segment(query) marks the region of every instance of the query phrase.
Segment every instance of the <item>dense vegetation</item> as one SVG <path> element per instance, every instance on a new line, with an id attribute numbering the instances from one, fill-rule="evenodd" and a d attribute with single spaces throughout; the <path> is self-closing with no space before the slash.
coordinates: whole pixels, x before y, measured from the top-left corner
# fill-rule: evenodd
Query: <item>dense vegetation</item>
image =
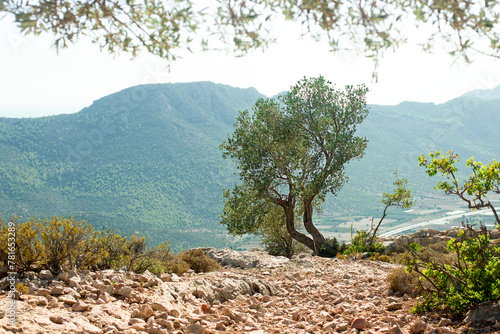
<path id="1" fill-rule="evenodd" d="M 19 221 L 15 218 L 7 222 L 0 221 L 0 241 L 5 245 L 10 246 L 0 248 L 0 267 L 5 268 L 12 272 L 16 272 L 21 278 L 26 273 L 32 271 L 49 270 L 53 273 L 65 272 L 76 269 L 99 270 L 124 268 L 128 271 L 142 273 L 147 270 L 158 275 L 164 273 L 171 273 L 182 274 L 190 269 L 196 272 L 206 272 L 220 268 L 217 262 L 207 256 L 199 249 L 195 249 L 175 255 L 171 252 L 168 241 L 150 249 L 145 238 L 132 234 L 129 238 L 116 234 L 112 230 L 102 231 L 95 231 L 92 226 L 84 221 L 77 221 L 73 218 L 58 217 L 54 216 L 50 219 L 40 220 L 30 219 L 24 222 Z M 14 242 L 8 240 L 15 234 Z M 2 275 L 7 273 L 3 270 Z"/>
<path id="2" fill-rule="evenodd" d="M 224 227 L 218 223 L 223 204 L 222 189 L 233 186 L 236 178 L 232 163 L 223 159 L 218 146 L 233 129 L 238 110 L 249 109 L 261 95 L 252 89 L 244 90 L 208 83 L 148 85 L 131 88 L 100 99 L 79 113 L 31 119 L 16 119 L 0 118 L 0 214 L 5 220 L 14 215 L 26 220 L 30 217 L 73 216 L 78 220 L 85 220 L 99 229 L 112 228 L 123 235 L 137 234 L 146 237 L 152 246 L 171 240 L 173 251 L 204 245 L 219 246 L 228 245 Z M 500 121 L 498 112 L 499 100 L 487 100 L 498 96 L 476 92 L 441 105 L 404 102 L 396 107 L 370 106 L 370 113 L 359 127 L 359 134 L 370 139 L 363 160 L 351 162 L 346 171 L 349 181 L 336 197 L 327 197 L 323 208 L 325 213 L 354 214 L 361 216 L 378 216 L 385 207 L 380 202 L 381 192 L 390 190 L 395 169 L 408 181 L 415 197 L 434 193 L 435 182 L 426 176 L 414 161 L 416 157 L 433 149 L 453 150 L 467 157 L 474 156 L 477 160 L 490 161 L 497 157 L 500 150 L 500 134 L 495 127 Z"/>

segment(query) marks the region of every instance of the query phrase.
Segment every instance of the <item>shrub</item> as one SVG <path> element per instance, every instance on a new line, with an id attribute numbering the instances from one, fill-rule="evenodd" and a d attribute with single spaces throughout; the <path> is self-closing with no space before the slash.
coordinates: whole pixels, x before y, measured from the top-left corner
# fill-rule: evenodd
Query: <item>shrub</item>
<path id="1" fill-rule="evenodd" d="M 170 273 L 176 273 L 177 275 L 181 275 L 186 272 L 190 269 L 190 265 L 186 262 L 182 260 L 180 256 L 176 256 L 170 261 L 166 264 L 166 271 Z"/>
<path id="2" fill-rule="evenodd" d="M 374 253 L 369 259 L 373 261 L 378 261 L 390 263 L 392 259 L 391 258 L 390 256 L 382 254 L 382 255 L 377 254 L 379 253 Z"/>
<path id="3" fill-rule="evenodd" d="M 407 272 L 403 266 L 395 268 L 391 270 L 387 278 L 388 279 L 389 287 L 394 293 L 398 293 L 402 295 L 406 294 L 416 297 L 419 291 L 419 286 L 421 285 L 421 281 L 419 279 L 420 275 L 414 271 Z"/>
<path id="4" fill-rule="evenodd" d="M 423 299 L 414 306 L 414 311 L 419 312 L 437 309 L 442 310 L 450 316 L 456 318 L 460 318 L 473 307 L 484 301 L 495 301 L 500 299 L 500 247 L 491 245 L 488 230 L 482 224 L 479 230 L 475 230 L 468 223 L 465 230 L 460 231 L 457 237 L 448 241 L 448 249 L 456 255 L 455 261 L 452 265 L 440 260 L 420 256 L 413 248 L 411 251 L 414 258 L 407 262 L 408 269 L 414 269 L 431 285 L 423 291 Z"/>
<path id="5" fill-rule="evenodd" d="M 64 217 L 60 219 L 55 216 L 49 222 L 46 218 L 41 225 L 40 235 L 45 251 L 45 259 L 44 263 L 45 267 L 55 273 L 60 272 L 64 270 L 76 268 L 76 259 L 82 250 L 83 246 L 91 236 L 93 231 L 92 226 L 84 221 L 76 222 L 72 216 L 69 220 Z"/>
<path id="6" fill-rule="evenodd" d="M 358 230 L 352 241 L 350 246 L 344 251 L 344 254 L 348 255 L 356 253 L 363 253 L 367 252 L 373 255 L 374 253 L 381 254 L 385 253 L 385 246 L 381 243 L 370 243 L 368 239 L 368 233 L 364 230 L 360 231 Z"/>
<path id="7" fill-rule="evenodd" d="M 336 238 L 330 239 L 332 238 L 326 238 L 324 243 L 321 246 L 319 250 L 318 254 L 320 257 L 324 257 L 331 258 L 336 257 L 339 252 L 339 244 Z"/>
<path id="8" fill-rule="evenodd" d="M 101 250 L 101 256 L 98 263 L 98 267 L 101 269 L 105 269 L 118 268 L 125 266 L 127 254 L 128 254 L 127 238 L 120 235 L 115 234 L 113 230 L 108 230 L 99 232 L 98 241 L 97 247 Z"/>
<path id="9" fill-rule="evenodd" d="M 10 224 L 3 225 L 2 221 L 0 219 L 0 244 L 5 245 L 15 243 L 15 262 L 17 272 L 21 274 L 27 271 L 36 269 L 39 266 L 45 255 L 45 249 L 39 238 L 40 229 L 41 227 L 39 222 L 35 222 L 33 219 L 19 225 L 16 218 L 9 220 Z M 0 261 L 4 265 L 8 265 L 8 247 L 0 247 Z M 9 232 L 14 233 L 9 235 Z"/>
<path id="10" fill-rule="evenodd" d="M 182 261 L 186 262 L 189 265 L 190 269 L 194 270 L 196 273 L 213 271 L 221 268 L 221 266 L 214 260 L 208 256 L 200 249 L 193 249 L 180 255 Z"/>

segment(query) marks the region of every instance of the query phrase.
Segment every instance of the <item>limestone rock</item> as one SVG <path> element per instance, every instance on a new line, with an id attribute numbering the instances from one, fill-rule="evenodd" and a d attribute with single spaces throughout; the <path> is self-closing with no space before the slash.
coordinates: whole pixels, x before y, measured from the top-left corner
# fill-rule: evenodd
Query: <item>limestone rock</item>
<path id="1" fill-rule="evenodd" d="M 482 303 L 477 307 L 469 312 L 464 320 L 465 323 L 488 322 L 487 321 L 492 318 L 496 319 L 500 319 L 500 301 L 496 302 L 497 303 L 491 302 L 486 302 Z"/>
<path id="2" fill-rule="evenodd" d="M 49 280 L 53 279 L 53 275 L 50 270 L 41 270 L 39 273 L 38 277 L 42 280 Z"/>
<path id="3" fill-rule="evenodd" d="M 89 305 L 82 301 L 78 301 L 73 305 L 72 306 L 72 310 L 76 312 L 82 312 L 86 311 L 89 307 Z"/>
<path id="4" fill-rule="evenodd" d="M 288 258 L 280 256 L 271 256 L 264 252 L 255 251 L 251 252 L 246 251 L 240 252 L 232 250 L 226 249 L 204 248 L 200 248 L 204 253 L 209 256 L 222 265 L 228 265 L 232 267 L 247 268 L 273 268 L 280 267 L 290 262 Z"/>
<path id="5" fill-rule="evenodd" d="M 393 303 L 392 303 L 387 306 L 387 310 L 390 311 L 394 311 L 398 310 L 402 308 L 402 304 L 397 302 Z"/>
<path id="6" fill-rule="evenodd" d="M 416 334 L 423 333 L 427 328 L 427 327 L 426 323 L 421 320 L 416 320 L 410 324 L 410 329 L 411 333 Z"/>
<path id="7" fill-rule="evenodd" d="M 356 329 L 363 330 L 367 328 L 367 322 L 365 318 L 363 317 L 356 317 L 358 318 L 354 319 L 351 325 L 351 327 Z"/>

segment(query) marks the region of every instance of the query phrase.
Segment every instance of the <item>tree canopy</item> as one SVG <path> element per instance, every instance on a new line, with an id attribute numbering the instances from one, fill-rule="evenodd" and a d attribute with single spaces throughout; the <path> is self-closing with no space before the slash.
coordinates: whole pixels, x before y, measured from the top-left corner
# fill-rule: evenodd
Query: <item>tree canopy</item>
<path id="1" fill-rule="evenodd" d="M 347 180 L 344 170 L 346 164 L 352 159 L 362 157 L 367 144 L 367 139 L 356 136 L 356 126 L 364 120 L 368 113 L 366 102 L 367 88 L 363 85 L 357 87 L 346 86 L 344 91 L 336 90 L 332 83 L 321 77 L 300 80 L 287 94 L 279 97 L 279 101 L 268 99 L 261 99 L 256 102 L 251 115 L 247 110 L 241 112 L 235 124 L 235 131 L 221 146 L 225 157 L 232 157 L 235 161 L 244 185 L 235 187 L 232 193 L 226 193 L 225 213 L 231 214 L 235 199 L 253 199 L 248 205 L 248 210 L 236 210 L 238 215 L 242 212 L 255 213 L 267 203 L 272 203 L 281 207 L 284 211 L 288 233 L 296 240 L 302 243 L 317 253 L 325 239 L 313 224 L 312 218 L 314 204 L 321 203 L 328 193 L 336 194 Z M 251 231 L 260 220 L 253 217 L 226 220 L 242 226 L 229 226 L 236 231 Z M 296 230 L 295 225 L 295 209 L 299 202 L 303 213 L 303 225 L 312 238 Z"/>
<path id="2" fill-rule="evenodd" d="M 430 50 L 437 39 L 444 41 L 452 55 L 461 55 L 468 61 L 470 52 L 477 52 L 500 58 L 500 34 L 499 29 L 500 6 L 499 1 L 457 1 L 449 0 L 433 1 L 411 0 L 356 1 L 348 0 L 216 0 L 210 2 L 190 0 L 77 0 L 53 1 L 49 0 L 0 0 L 0 12 L 13 14 L 18 27 L 25 33 L 37 35 L 43 32 L 54 34 L 56 48 L 66 47 L 83 35 L 89 36 L 102 47 L 112 52 L 125 51 L 135 55 L 142 49 L 173 61 L 180 50 L 189 50 L 195 43 L 205 48 L 219 48 L 219 40 L 237 54 L 243 54 L 252 49 L 264 48 L 275 41 L 274 32 L 276 20 L 283 19 L 300 22 L 305 28 L 305 34 L 317 38 L 325 38 L 334 50 L 353 48 L 376 60 L 384 50 L 398 47 L 407 40 L 406 27 L 430 24 L 432 29 L 419 31 L 427 41 L 422 44 L 424 50 Z"/>

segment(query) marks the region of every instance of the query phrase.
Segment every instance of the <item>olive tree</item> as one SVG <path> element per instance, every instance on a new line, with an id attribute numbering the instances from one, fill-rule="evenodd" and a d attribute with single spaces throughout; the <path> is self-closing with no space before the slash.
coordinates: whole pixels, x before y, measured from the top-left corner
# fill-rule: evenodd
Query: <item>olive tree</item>
<path id="1" fill-rule="evenodd" d="M 243 185 L 233 191 L 236 195 L 242 188 L 261 204 L 272 203 L 282 208 L 285 218 L 286 228 L 291 237 L 311 249 L 317 254 L 326 240 L 313 223 L 314 204 L 323 202 L 328 193 L 336 194 L 348 180 L 344 170 L 348 162 L 362 157 L 367 144 L 367 139 L 356 136 L 356 127 L 364 120 L 368 113 L 366 98 L 367 88 L 363 85 L 356 87 L 346 85 L 345 90 L 338 90 L 321 76 L 316 78 L 305 78 L 297 83 L 287 94 L 281 96 L 278 101 L 270 99 L 259 99 L 253 107 L 253 114 L 246 110 L 241 112 L 234 126 L 235 130 L 221 146 L 224 157 L 234 158 Z M 303 212 L 302 223 L 309 236 L 296 229 L 295 218 L 297 204 L 301 206 Z M 255 218 L 247 217 L 249 219 L 233 220 L 236 225 L 241 224 L 245 228 L 252 228 Z M 226 198 L 226 209 L 232 199 Z"/>
<path id="2" fill-rule="evenodd" d="M 352 0 L 214 0 L 210 1 L 180 0 L 67 0 L 63 1 L 43 0 L 28 1 L 20 0 L 0 0 L 0 19 L 8 13 L 24 33 L 38 35 L 44 32 L 54 35 L 56 47 L 65 47 L 82 36 L 89 36 L 102 47 L 112 52 L 126 51 L 135 55 L 142 49 L 173 61 L 180 50 L 191 50 L 192 45 L 201 45 L 204 49 L 221 47 L 219 41 L 237 54 L 243 54 L 252 49 L 263 48 L 276 40 L 273 33 L 277 20 L 299 21 L 305 28 L 305 33 L 315 38 L 326 40 L 334 51 L 353 48 L 376 60 L 384 50 L 396 48 L 407 41 L 407 26 L 431 25 L 432 29 L 420 29 L 419 34 L 424 37 L 423 50 L 430 50 L 437 41 L 444 41 L 450 54 L 461 56 L 469 62 L 469 53 L 481 53 L 500 58 L 500 34 L 499 30 L 500 8 L 499 1 L 463 1 L 447 0 L 433 1 L 411 0 L 356 1 Z"/>

